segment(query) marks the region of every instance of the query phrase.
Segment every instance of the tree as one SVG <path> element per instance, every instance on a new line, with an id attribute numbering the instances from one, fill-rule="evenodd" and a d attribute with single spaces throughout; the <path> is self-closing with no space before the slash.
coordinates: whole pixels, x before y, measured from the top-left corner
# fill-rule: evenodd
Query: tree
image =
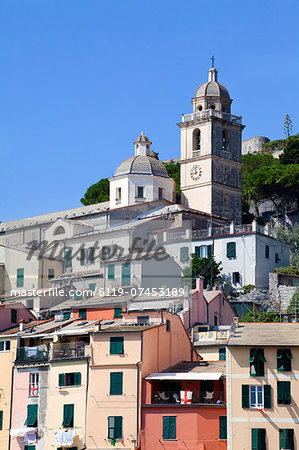
<path id="1" fill-rule="evenodd" d="M 298 223 L 293 226 L 292 230 L 279 229 L 277 232 L 277 238 L 279 241 L 284 243 L 290 246 L 290 250 L 291 256 L 290 261 L 293 266 L 295 266 L 295 268 L 299 269 L 299 225 Z"/>
<path id="2" fill-rule="evenodd" d="M 81 198 L 80 202 L 85 206 L 93 204 L 98 203 L 109 201 L 109 182 L 108 178 L 103 178 L 96 183 L 90 186 L 87 190 L 83 198 Z"/>
<path id="3" fill-rule="evenodd" d="M 296 314 L 297 318 L 297 322 L 299 319 L 299 290 L 297 290 L 295 294 L 293 296 L 291 300 L 287 310 L 288 314 Z"/>
<path id="4" fill-rule="evenodd" d="M 186 278 L 192 279 L 192 287 L 195 288 L 195 279 L 201 275 L 204 279 L 204 289 L 209 285 L 211 286 L 211 278 L 212 280 L 212 287 L 219 282 L 222 268 L 221 266 L 221 262 L 217 263 L 213 257 L 201 258 L 195 254 L 191 254 L 191 262 L 190 266 L 186 267 L 183 272 L 183 277 Z"/>
<path id="5" fill-rule="evenodd" d="M 280 163 L 285 165 L 290 164 L 299 164 L 299 134 L 298 134 L 294 136 L 290 136 L 286 141 L 283 152 L 279 155 Z"/>
<path id="6" fill-rule="evenodd" d="M 180 164 L 178 163 L 168 163 L 170 164 L 165 164 L 165 167 L 169 176 L 174 179 L 174 180 L 176 183 L 176 202 L 180 204 L 181 198 L 180 179 Z"/>
<path id="7" fill-rule="evenodd" d="M 293 126 L 292 121 L 289 115 L 287 113 L 284 120 L 284 132 L 286 137 L 288 137 L 292 134 L 292 130 Z"/>
<path id="8" fill-rule="evenodd" d="M 251 311 L 244 316 L 240 318 L 240 322 L 260 322 L 264 323 L 269 322 L 280 322 L 280 315 L 274 312 L 270 311 L 254 313 Z"/>

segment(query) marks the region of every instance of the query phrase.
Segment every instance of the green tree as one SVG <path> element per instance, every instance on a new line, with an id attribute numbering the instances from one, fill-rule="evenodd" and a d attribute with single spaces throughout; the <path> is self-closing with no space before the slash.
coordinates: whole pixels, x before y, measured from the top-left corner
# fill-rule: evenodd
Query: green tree
<path id="1" fill-rule="evenodd" d="M 297 290 L 295 294 L 293 296 L 288 307 L 287 312 L 290 314 L 296 314 L 297 316 L 297 321 L 299 321 L 299 290 Z"/>
<path id="2" fill-rule="evenodd" d="M 180 204 L 181 198 L 180 179 L 180 164 L 178 163 L 168 163 L 170 164 L 165 164 L 165 167 L 170 177 L 173 178 L 176 183 L 176 202 Z"/>
<path id="3" fill-rule="evenodd" d="M 98 203 L 109 201 L 109 182 L 108 178 L 103 178 L 96 183 L 90 186 L 85 193 L 83 198 L 81 198 L 80 202 L 85 206 Z"/>
<path id="4" fill-rule="evenodd" d="M 195 279 L 200 276 L 204 278 L 204 289 L 209 285 L 211 286 L 211 278 L 212 280 L 212 287 L 219 282 L 222 268 L 221 266 L 221 262 L 217 263 L 212 257 L 205 258 L 201 258 L 195 254 L 191 254 L 191 264 L 183 270 L 183 276 L 185 278 L 192 279 L 192 287 L 195 288 Z"/>
<path id="5" fill-rule="evenodd" d="M 271 311 L 254 313 L 251 311 L 244 316 L 240 318 L 240 322 L 260 322 L 264 323 L 269 322 L 280 322 L 280 315 L 276 313 Z"/>
<path id="6" fill-rule="evenodd" d="M 285 145 L 283 151 L 284 152 L 279 155 L 280 163 L 285 165 L 290 164 L 299 164 L 299 134 L 298 134 L 294 136 L 290 136 L 285 142 Z"/>
<path id="7" fill-rule="evenodd" d="M 277 231 L 277 238 L 279 241 L 289 245 L 290 249 L 290 254 L 291 258 L 290 259 L 291 265 L 295 266 L 296 269 L 299 269 L 299 223 L 296 223 L 291 230 L 289 229 L 282 229 L 282 228 Z"/>
<path id="8" fill-rule="evenodd" d="M 287 113 L 284 120 L 284 132 L 286 137 L 288 137 L 292 134 L 292 130 L 293 126 L 292 121 L 289 115 Z"/>

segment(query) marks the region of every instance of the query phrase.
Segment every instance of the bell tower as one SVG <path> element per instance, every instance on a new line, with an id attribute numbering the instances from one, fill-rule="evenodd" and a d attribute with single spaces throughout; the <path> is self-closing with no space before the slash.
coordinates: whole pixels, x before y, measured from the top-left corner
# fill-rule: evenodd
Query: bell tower
<path id="1" fill-rule="evenodd" d="M 231 115 L 231 106 L 232 100 L 227 89 L 218 82 L 218 73 L 214 66 L 214 62 L 212 57 L 213 64 L 208 74 L 208 82 L 201 84 L 196 91 L 194 98 L 192 98 L 193 112 L 182 116 L 182 122 L 178 124 L 181 130 L 181 203 L 191 208 L 208 213 L 228 218 L 238 224 L 242 222 L 242 184 L 241 163 L 242 131 L 245 127 L 242 123 L 242 117 Z"/>

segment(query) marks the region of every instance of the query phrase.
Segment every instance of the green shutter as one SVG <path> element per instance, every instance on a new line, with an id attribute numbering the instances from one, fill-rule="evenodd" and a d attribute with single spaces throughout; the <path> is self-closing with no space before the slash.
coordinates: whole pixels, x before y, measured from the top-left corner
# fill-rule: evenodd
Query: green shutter
<path id="1" fill-rule="evenodd" d="M 110 375 L 110 395 L 122 395 L 123 391 L 123 373 L 121 372 L 111 372 Z"/>
<path id="2" fill-rule="evenodd" d="M 89 290 L 93 291 L 93 293 L 96 289 L 96 283 L 90 283 L 89 286 Z"/>
<path id="3" fill-rule="evenodd" d="M 73 427 L 74 423 L 74 404 L 66 404 L 64 405 L 63 414 L 63 418 L 62 427 L 66 428 L 71 427 Z"/>
<path id="4" fill-rule="evenodd" d="M 292 354 L 290 349 L 278 349 L 277 352 L 277 370 L 282 372 L 283 371 L 291 371 L 292 369 L 291 358 L 292 360 Z"/>
<path id="5" fill-rule="evenodd" d="M 36 446 L 34 445 L 25 445 L 24 450 L 36 450 Z"/>
<path id="6" fill-rule="evenodd" d="M 81 373 L 79 372 L 75 372 L 74 375 L 74 385 L 76 386 L 80 386 L 81 384 Z"/>
<path id="7" fill-rule="evenodd" d="M 291 385 L 289 381 L 278 381 L 277 384 L 277 392 L 278 404 L 290 404 L 291 402 Z"/>
<path id="8" fill-rule="evenodd" d="M 33 427 L 37 425 L 37 421 L 38 405 L 27 405 L 27 417 L 25 422 L 24 425 L 28 427 Z"/>
<path id="9" fill-rule="evenodd" d="M 124 338 L 122 337 L 111 337 L 110 340 L 110 354 L 123 354 L 124 352 Z"/>
<path id="10" fill-rule="evenodd" d="M 108 419 L 108 439 L 114 440 L 118 439 L 122 439 L 123 435 L 122 426 L 123 419 L 122 416 L 109 416 Z"/>
<path id="11" fill-rule="evenodd" d="M 82 290 L 78 290 L 80 291 L 80 295 L 79 293 L 76 293 L 79 291 L 75 291 L 74 294 L 74 300 L 82 300 L 83 296 Z"/>
<path id="12" fill-rule="evenodd" d="M 49 268 L 48 271 L 48 280 L 53 279 L 55 277 L 55 273 L 54 269 Z"/>
<path id="13" fill-rule="evenodd" d="M 281 429 L 279 430 L 280 442 L 280 449 L 283 449 L 294 450 L 294 430 L 292 429 Z"/>
<path id="14" fill-rule="evenodd" d="M 207 253 L 208 257 L 211 257 L 212 255 L 212 245 L 208 245 L 208 252 Z"/>
<path id="15" fill-rule="evenodd" d="M 80 317 L 84 320 L 88 319 L 87 318 L 87 312 L 86 308 L 81 308 L 83 309 L 79 309 L 79 317 Z"/>
<path id="16" fill-rule="evenodd" d="M 114 279 L 115 275 L 115 266 L 113 265 L 108 265 L 108 279 Z"/>
<path id="17" fill-rule="evenodd" d="M 95 248 L 93 247 L 92 246 L 89 250 L 89 260 L 90 264 L 94 264 L 95 260 Z"/>
<path id="18" fill-rule="evenodd" d="M 228 242 L 227 245 L 227 258 L 235 258 L 236 256 L 236 243 L 234 242 Z"/>
<path id="19" fill-rule="evenodd" d="M 65 250 L 64 257 L 64 262 L 65 266 L 71 266 L 72 264 L 72 250 Z"/>
<path id="20" fill-rule="evenodd" d="M 80 265 L 84 265 L 85 257 L 85 249 L 80 249 Z"/>
<path id="21" fill-rule="evenodd" d="M 64 373 L 60 373 L 59 376 L 59 380 L 58 380 L 59 382 L 58 383 L 59 387 L 64 386 L 64 381 L 65 375 Z"/>
<path id="22" fill-rule="evenodd" d="M 187 247 L 181 247 L 180 250 L 180 261 L 183 262 L 187 262 L 189 258 L 189 248 Z"/>
<path id="23" fill-rule="evenodd" d="M 0 430 L 4 429 L 3 428 L 3 412 L 1 409 L 0 414 Z"/>
<path id="24" fill-rule="evenodd" d="M 252 447 L 251 445 L 252 450 L 259 450 L 259 440 L 258 429 L 252 429 L 251 431 L 251 435 Z"/>
<path id="25" fill-rule="evenodd" d="M 115 319 L 122 318 L 122 308 L 114 308 L 114 316 L 113 318 Z"/>
<path id="26" fill-rule="evenodd" d="M 264 408 L 266 408 L 270 409 L 272 407 L 271 396 L 271 385 L 264 385 Z"/>
<path id="27" fill-rule="evenodd" d="M 195 246 L 195 255 L 199 257 L 200 257 L 200 246 Z"/>
<path id="28" fill-rule="evenodd" d="M 24 268 L 18 268 L 17 271 L 17 276 L 16 287 L 23 287 L 24 285 Z"/>
<path id="29" fill-rule="evenodd" d="M 170 417 L 168 416 L 163 416 L 163 439 L 165 440 L 169 439 L 169 421 Z"/>
<path id="30" fill-rule="evenodd" d="M 129 286 L 130 284 L 130 277 L 131 279 L 130 270 L 130 265 L 129 263 L 126 263 L 122 264 L 122 286 Z"/>
<path id="31" fill-rule="evenodd" d="M 11 322 L 13 323 L 17 323 L 17 310 L 15 309 L 11 309 Z"/>
<path id="32" fill-rule="evenodd" d="M 262 450 L 266 450 L 266 430 L 264 429 L 259 429 L 259 449 Z"/>
<path id="33" fill-rule="evenodd" d="M 242 408 L 249 408 L 249 385 L 242 385 Z"/>
<path id="34" fill-rule="evenodd" d="M 219 361 L 225 361 L 226 359 L 226 348 L 219 348 Z"/>
<path id="35" fill-rule="evenodd" d="M 261 349 L 252 348 L 251 350 L 250 348 L 250 355 L 249 359 L 250 365 L 250 375 L 253 376 L 264 376 L 264 362 L 266 362 L 266 360 L 264 356 L 264 351 L 265 350 Z"/>
<path id="36" fill-rule="evenodd" d="M 225 416 L 219 416 L 219 439 L 227 439 L 227 417 Z"/>
<path id="37" fill-rule="evenodd" d="M 174 416 L 170 416 L 169 429 L 169 433 L 170 439 L 176 439 L 176 417 Z"/>

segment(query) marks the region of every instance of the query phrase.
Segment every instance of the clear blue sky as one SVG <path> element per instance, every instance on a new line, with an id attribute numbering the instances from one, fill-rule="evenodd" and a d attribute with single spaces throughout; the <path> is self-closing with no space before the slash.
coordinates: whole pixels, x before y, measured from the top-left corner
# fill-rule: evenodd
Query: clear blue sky
<path id="1" fill-rule="evenodd" d="M 283 119 L 287 112 L 292 118 L 295 132 L 299 132 L 298 43 L 298 0 L 239 1 L 161 0 L 0 0 L 0 127 L 1 183 L 0 220 L 5 221 L 80 206 L 79 201 L 89 186 L 103 177 L 109 177 L 120 162 L 133 154 L 133 141 L 142 130 L 149 136 L 161 159 L 179 156 L 179 129 L 176 125 L 183 113 L 191 112 L 191 99 L 198 85 L 206 81 L 212 53 L 214 52 L 220 81 L 227 87 L 233 100 L 232 113 L 243 116 L 246 127 L 243 133 L 243 139 L 263 134 L 273 140 L 283 137 Z"/>

